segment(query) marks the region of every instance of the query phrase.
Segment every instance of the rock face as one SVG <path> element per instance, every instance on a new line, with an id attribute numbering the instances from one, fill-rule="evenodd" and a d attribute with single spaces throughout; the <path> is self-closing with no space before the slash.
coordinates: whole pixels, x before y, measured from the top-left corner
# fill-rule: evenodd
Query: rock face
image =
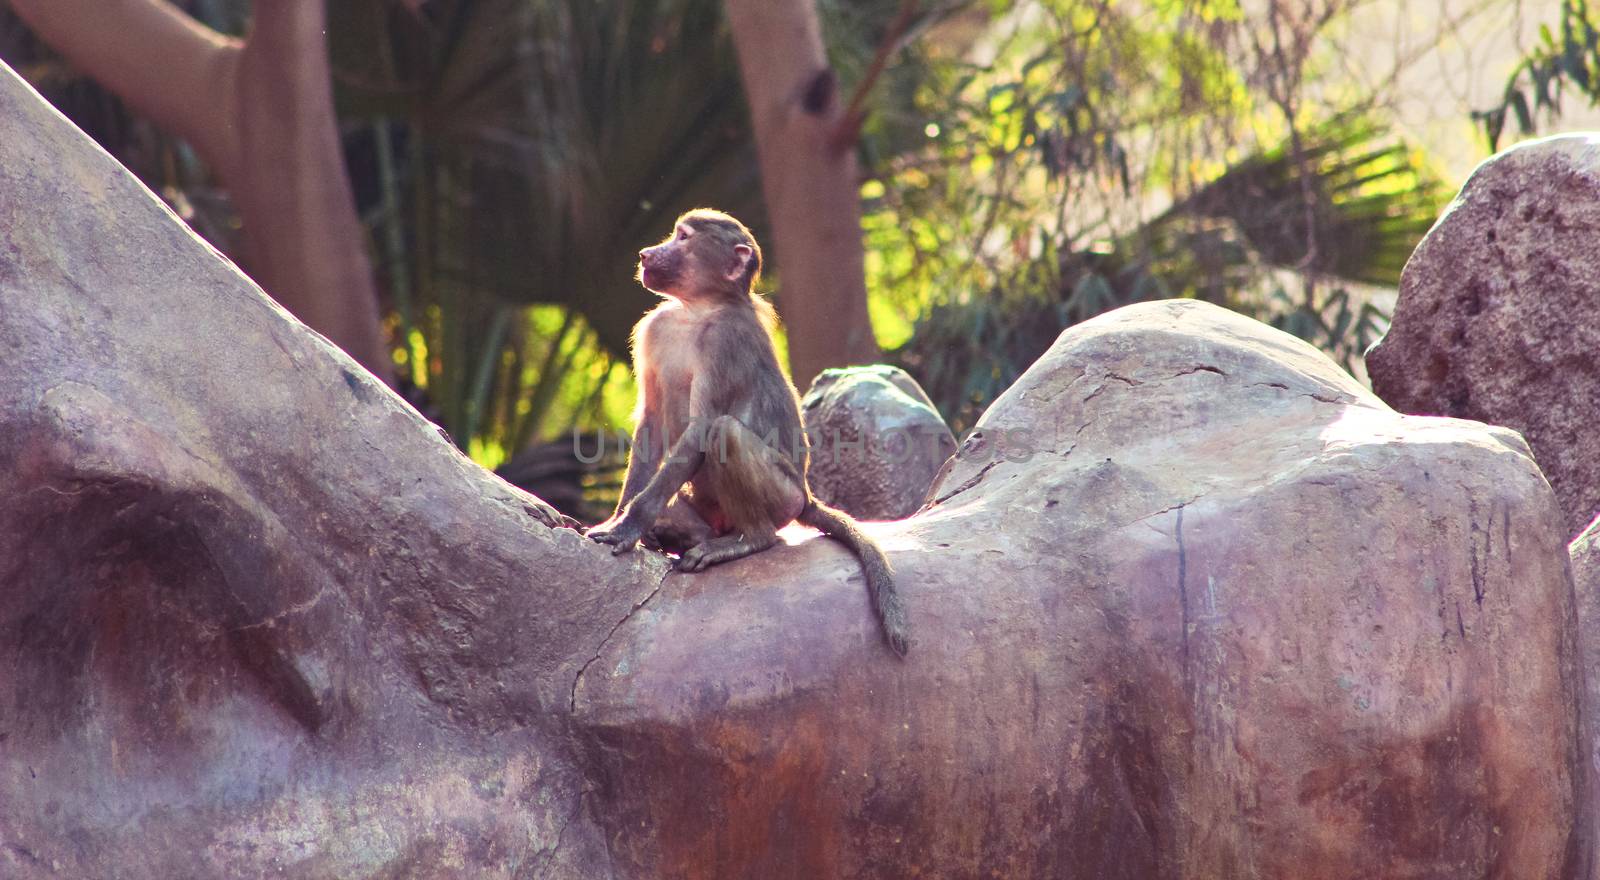
<path id="1" fill-rule="evenodd" d="M 1600 880 L 1600 861 L 1594 850 L 1594 842 L 1600 839 L 1600 749 L 1600 523 L 1582 532 L 1569 546 L 1576 601 L 1577 633 L 1585 685 L 1581 698 L 1582 755 L 1585 771 L 1584 810 L 1580 817 L 1580 834 L 1588 844 L 1585 871 L 1574 875 L 1589 880 Z"/>
<path id="2" fill-rule="evenodd" d="M 648 556 L 616 561 L 573 531 L 546 528 L 539 504 L 466 460 L 424 419 L 343 354 L 298 323 L 195 237 L 150 193 L 0 64 L 0 878 L 410 878 L 603 877 L 604 843 L 580 816 L 586 782 L 565 724 L 573 680 L 615 623 L 658 584 L 666 566 Z"/>
<path id="3" fill-rule="evenodd" d="M 1394 414 L 1302 342 L 1195 301 L 1132 306 L 1072 329 L 990 410 L 919 516 L 871 528 L 890 552 L 911 612 L 912 654 L 900 662 L 882 645 L 853 559 L 833 541 L 796 532 L 780 547 L 700 575 L 677 575 L 645 552 L 624 557 L 541 522 L 534 502 L 465 460 L 410 409 L 203 247 L 150 195 L 0 67 L 0 875 L 8 878 L 798 878 L 1579 877 L 1590 839 L 1572 831 L 1583 800 L 1573 599 L 1555 500 L 1519 438 L 1504 428 Z"/>
<path id="4" fill-rule="evenodd" d="M 892 520 L 906 518 L 920 509 L 939 470 L 956 450 L 956 439 L 925 393 L 910 375 L 894 366 L 878 365 L 822 371 L 802 400 L 805 424 L 813 444 L 809 478 L 813 492 L 825 503 L 865 520 Z"/>
<path id="5" fill-rule="evenodd" d="M 1518 145 L 1482 163 L 1406 264 L 1391 330 L 1366 357 L 1374 391 L 1398 411 L 1469 418 L 1512 427 L 1524 433 L 1560 502 L 1569 536 L 1581 531 L 1600 510 L 1600 446 L 1594 427 L 1600 424 L 1600 313 L 1595 307 L 1600 301 L 1600 134 L 1557 136 Z"/>
<path id="6" fill-rule="evenodd" d="M 1518 435 L 1504 428 L 1395 414 L 1308 346 L 1239 316 L 1191 301 L 1130 306 L 1071 329 L 985 416 L 925 514 L 881 528 L 912 610 L 913 646 L 903 664 L 861 652 L 875 638 L 851 560 L 827 542 L 808 541 L 690 581 L 673 578 L 615 633 L 576 686 L 576 722 L 591 738 L 603 780 L 595 802 L 624 873 L 716 877 L 1557 877 L 1566 875 L 1578 798 L 1577 669 L 1562 530 L 1552 496 Z"/>

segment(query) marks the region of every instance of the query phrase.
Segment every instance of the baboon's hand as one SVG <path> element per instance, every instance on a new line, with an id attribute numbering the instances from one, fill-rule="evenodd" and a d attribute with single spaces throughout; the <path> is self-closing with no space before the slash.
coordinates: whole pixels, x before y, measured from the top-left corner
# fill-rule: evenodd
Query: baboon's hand
<path id="1" fill-rule="evenodd" d="M 608 520 L 587 531 L 587 536 L 600 543 L 611 545 L 615 556 L 632 550 L 638 544 L 646 529 L 629 517 L 624 516 L 619 519 Z"/>

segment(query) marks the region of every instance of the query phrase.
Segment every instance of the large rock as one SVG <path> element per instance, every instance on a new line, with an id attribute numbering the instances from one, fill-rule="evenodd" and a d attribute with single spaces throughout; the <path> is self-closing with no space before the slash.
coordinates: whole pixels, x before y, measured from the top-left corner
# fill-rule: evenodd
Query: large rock
<path id="1" fill-rule="evenodd" d="M 1600 133 L 1531 140 L 1482 163 L 1406 264 L 1391 329 L 1367 356 L 1367 366 L 1377 395 L 1402 412 L 1457 416 L 1513 427 L 1525 435 L 1560 502 L 1569 536 L 1583 530 L 1600 509 L 1600 358 L 1600 153 Z"/>
<path id="2" fill-rule="evenodd" d="M 1582 763 L 1585 771 L 1584 810 L 1580 817 L 1581 837 L 1585 844 L 1585 870 L 1579 876 L 1587 880 L 1600 880 L 1600 853 L 1595 853 L 1595 842 L 1600 840 L 1600 750 L 1600 522 L 1596 522 L 1578 536 L 1569 547 L 1575 589 L 1576 631 L 1583 672 L 1584 687 L 1581 696 Z"/>
<path id="3" fill-rule="evenodd" d="M 1465 422 L 1396 416 L 1302 342 L 1193 301 L 1133 306 L 1073 329 L 989 411 L 923 514 L 874 529 L 897 566 L 915 637 L 905 662 L 883 647 L 852 558 L 834 542 L 798 532 L 777 549 L 698 575 L 679 575 L 645 552 L 619 559 L 571 531 L 547 528 L 538 505 L 467 461 L 398 398 L 284 313 L 189 234 L 148 192 L 0 68 L 0 877 L 605 878 L 1027 877 L 1056 878 L 1574 877 L 1589 838 L 1571 833 L 1580 804 L 1576 660 L 1563 538 L 1552 496 L 1515 433 Z"/>
<path id="4" fill-rule="evenodd" d="M 573 680 L 615 624 L 658 584 L 666 566 L 648 556 L 616 561 L 574 531 L 548 529 L 541 506 L 463 457 L 424 419 L 349 358 L 293 319 L 182 225 L 149 191 L 0 65 L 0 878 L 425 878 L 604 877 L 605 843 L 580 816 L 587 782 L 564 724 Z"/>
<path id="5" fill-rule="evenodd" d="M 622 872 L 656 876 L 781 877 L 1564 877 L 1576 871 L 1578 676 L 1563 533 L 1553 498 L 1521 439 L 1508 429 L 1393 413 L 1311 347 L 1242 317 L 1193 301 L 1130 306 L 1073 328 L 988 411 L 925 514 L 881 529 L 912 611 L 913 647 L 903 664 L 860 655 L 876 638 L 850 559 L 825 541 L 784 548 L 694 580 L 673 578 L 611 638 L 576 686 L 576 718 L 603 778 L 595 803 Z"/>
<path id="6" fill-rule="evenodd" d="M 906 372 L 888 364 L 824 370 L 804 395 L 802 405 L 806 429 L 812 440 L 812 455 L 808 473 L 811 489 L 824 502 L 866 520 L 893 520 L 908 517 L 922 506 L 930 486 L 956 448 L 955 437 L 919 384 Z"/>

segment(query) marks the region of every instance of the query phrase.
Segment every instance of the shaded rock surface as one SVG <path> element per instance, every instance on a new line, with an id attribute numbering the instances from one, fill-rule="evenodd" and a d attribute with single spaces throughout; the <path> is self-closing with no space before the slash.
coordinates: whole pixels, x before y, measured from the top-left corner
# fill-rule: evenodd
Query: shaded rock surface
<path id="1" fill-rule="evenodd" d="M 1524 434 L 1560 502 L 1569 536 L 1579 533 L 1600 511 L 1600 360 L 1600 171 L 1600 133 L 1556 136 L 1520 144 L 1482 163 L 1406 264 L 1391 328 L 1365 359 L 1376 394 L 1402 412 L 1469 418 L 1512 427 Z"/>
<path id="2" fill-rule="evenodd" d="M 822 371 L 801 400 L 806 428 L 812 439 L 812 455 L 808 475 L 812 491 L 825 503 L 848 512 L 860 520 L 893 520 L 907 517 L 919 510 L 939 470 L 956 450 L 955 437 L 921 387 L 902 369 L 884 364 Z"/>
<path id="3" fill-rule="evenodd" d="M 271 303 L 3 68 L 0 75 L 0 877 L 598 878 L 1045 877 L 1051 878 L 1572 876 L 1588 842 L 1570 832 L 1581 802 L 1577 659 L 1563 534 L 1549 489 L 1514 432 L 1466 422 L 1395 415 L 1304 343 L 1203 303 L 1154 303 L 1117 311 L 1073 329 L 991 409 L 918 517 L 872 528 L 891 554 L 912 615 L 913 651 L 899 662 L 882 645 L 854 562 L 836 542 L 794 531 L 778 548 L 701 575 L 675 575 L 648 553 L 617 559 L 573 532 L 545 527 L 535 502 L 469 463 L 399 399 Z"/>

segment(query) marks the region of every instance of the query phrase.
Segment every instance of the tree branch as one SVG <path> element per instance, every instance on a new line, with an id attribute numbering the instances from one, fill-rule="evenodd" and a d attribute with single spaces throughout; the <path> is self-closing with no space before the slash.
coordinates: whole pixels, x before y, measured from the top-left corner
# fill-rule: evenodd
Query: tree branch
<path id="1" fill-rule="evenodd" d="M 243 43 L 211 30 L 163 0 L 9 0 L 14 11 L 48 44 L 74 65 L 165 130 L 188 141 L 207 162 L 226 177 L 232 177 L 238 163 L 237 132 L 215 121 L 233 115 L 238 69 Z"/>
<path id="2" fill-rule="evenodd" d="M 866 98 L 886 67 L 888 59 L 900 46 L 901 40 L 918 10 L 917 0 L 904 0 L 895 18 L 891 23 L 868 69 L 856 88 L 843 115 L 830 136 L 830 148 L 840 151 L 850 148 L 858 138 L 865 115 L 864 106 Z"/>

